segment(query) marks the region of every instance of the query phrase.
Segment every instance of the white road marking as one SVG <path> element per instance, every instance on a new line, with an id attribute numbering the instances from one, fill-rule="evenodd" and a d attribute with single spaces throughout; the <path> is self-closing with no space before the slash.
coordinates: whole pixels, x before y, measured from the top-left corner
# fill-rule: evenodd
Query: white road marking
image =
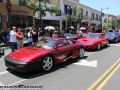
<path id="1" fill-rule="evenodd" d="M 0 86 L 6 86 L 1 82 L 0 82 Z"/>
<path id="2" fill-rule="evenodd" d="M 77 62 L 73 64 L 79 65 L 92 67 L 97 67 L 97 60 L 92 61 L 88 61 L 85 59 L 81 59 L 83 60 L 80 60 Z"/>
<path id="3" fill-rule="evenodd" d="M 111 46 L 120 46 L 119 44 L 111 44 Z"/>
<path id="4" fill-rule="evenodd" d="M 10 71 L 6 71 L 0 72 L 0 76 L 1 75 L 14 71 L 12 70 L 8 70 Z"/>

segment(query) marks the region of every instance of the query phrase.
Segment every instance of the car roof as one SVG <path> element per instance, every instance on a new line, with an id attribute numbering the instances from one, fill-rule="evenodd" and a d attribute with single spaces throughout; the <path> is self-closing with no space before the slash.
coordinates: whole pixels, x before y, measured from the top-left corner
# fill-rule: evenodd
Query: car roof
<path id="1" fill-rule="evenodd" d="M 91 34 L 102 34 L 100 33 L 88 33 Z"/>

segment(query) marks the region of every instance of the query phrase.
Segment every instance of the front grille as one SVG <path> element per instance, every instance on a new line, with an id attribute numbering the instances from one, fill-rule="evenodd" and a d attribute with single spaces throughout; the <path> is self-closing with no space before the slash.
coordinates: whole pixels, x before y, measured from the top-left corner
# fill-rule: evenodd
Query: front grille
<path id="1" fill-rule="evenodd" d="M 8 61 L 5 61 L 6 65 L 14 67 L 16 67 L 16 64 L 13 63 Z"/>

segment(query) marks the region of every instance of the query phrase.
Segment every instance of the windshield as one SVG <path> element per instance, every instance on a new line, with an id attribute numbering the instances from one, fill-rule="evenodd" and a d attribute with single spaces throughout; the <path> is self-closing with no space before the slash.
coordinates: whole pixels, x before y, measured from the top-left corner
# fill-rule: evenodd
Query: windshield
<path id="1" fill-rule="evenodd" d="M 115 32 L 109 32 L 107 33 L 105 34 L 107 35 L 115 35 Z"/>
<path id="2" fill-rule="evenodd" d="M 73 35 L 69 33 L 65 33 L 64 36 L 70 36 L 68 37 L 72 36 L 73 36 Z"/>
<path id="3" fill-rule="evenodd" d="M 22 34 L 23 32 L 24 38 L 25 40 L 27 37 L 27 30 L 21 30 Z"/>
<path id="4" fill-rule="evenodd" d="M 90 38 L 95 38 L 99 39 L 100 38 L 100 34 L 93 34 L 91 33 L 89 34 L 85 37 Z"/>
<path id="5" fill-rule="evenodd" d="M 47 40 L 43 39 L 39 41 L 34 44 L 33 46 L 42 48 L 51 49 L 53 48 L 56 42 L 56 40 Z"/>

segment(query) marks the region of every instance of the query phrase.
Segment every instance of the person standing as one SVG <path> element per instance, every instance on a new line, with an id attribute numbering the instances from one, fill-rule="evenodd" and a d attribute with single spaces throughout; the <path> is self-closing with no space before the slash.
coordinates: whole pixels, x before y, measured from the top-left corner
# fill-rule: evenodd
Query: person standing
<path id="1" fill-rule="evenodd" d="M 22 32 L 21 33 L 21 28 L 18 28 L 17 36 L 18 35 L 16 38 L 17 38 L 18 48 L 18 49 L 23 47 L 23 40 L 24 36 Z"/>
<path id="2" fill-rule="evenodd" d="M 30 28 L 28 32 L 28 42 L 29 46 L 31 46 L 33 41 L 32 36 L 32 28 Z"/>
<path id="3" fill-rule="evenodd" d="M 38 31 L 38 40 L 41 40 L 42 38 L 43 33 L 41 28 L 39 28 Z"/>
<path id="4" fill-rule="evenodd" d="M 38 30 L 37 30 L 35 25 L 33 26 L 32 35 L 33 43 L 36 43 L 38 40 Z"/>
<path id="5" fill-rule="evenodd" d="M 4 45 L 7 45 L 8 43 L 8 39 L 7 38 L 8 34 L 7 30 L 3 30 L 2 32 L 2 36 L 4 41 Z"/>
<path id="6" fill-rule="evenodd" d="M 12 52 L 15 50 L 17 50 L 17 42 L 16 35 L 17 37 L 16 31 L 16 27 L 14 25 L 12 28 L 12 31 L 10 31 L 10 44 Z"/>

